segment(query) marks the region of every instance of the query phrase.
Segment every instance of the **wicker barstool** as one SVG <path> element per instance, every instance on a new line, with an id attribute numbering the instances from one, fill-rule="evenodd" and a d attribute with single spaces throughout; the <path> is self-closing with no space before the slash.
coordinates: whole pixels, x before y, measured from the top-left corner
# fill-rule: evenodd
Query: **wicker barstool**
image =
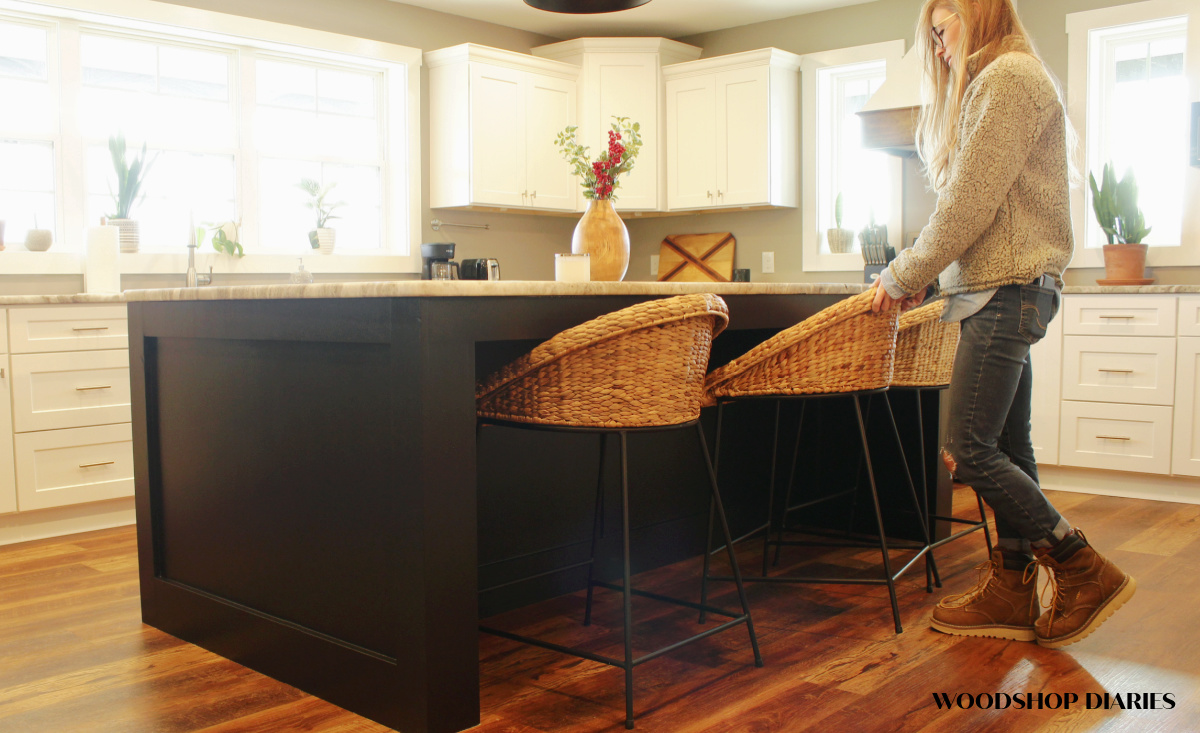
<path id="1" fill-rule="evenodd" d="M 925 439 L 921 405 L 923 393 L 944 390 L 949 386 L 960 333 L 960 323 L 945 323 L 940 320 L 947 301 L 940 299 L 929 304 L 906 312 L 900 317 L 897 344 L 896 365 L 888 399 L 894 394 L 910 392 L 915 403 L 916 431 L 919 448 L 919 484 L 922 488 L 920 494 L 929 526 L 930 537 L 934 535 L 936 520 L 968 526 L 963 529 L 931 543 L 931 551 L 945 544 L 982 530 L 989 557 L 993 548 L 983 499 L 976 493 L 980 520 L 972 520 L 930 512 L 927 505 L 928 477 L 925 455 Z M 934 568 L 929 568 L 937 585 L 941 584 Z M 964 484 L 954 483 L 954 490 L 969 488 Z"/>
<path id="2" fill-rule="evenodd" d="M 887 585 L 897 634 L 902 630 L 894 581 L 929 551 L 928 530 L 907 466 L 889 404 L 883 400 L 901 458 L 905 463 L 904 472 L 923 542 L 889 542 L 886 536 L 871 458 L 863 406 L 864 399 L 884 392 L 891 382 L 895 360 L 898 310 L 876 314 L 871 311 L 872 290 L 843 300 L 771 338 L 708 375 L 708 399 L 718 405 L 716 454 L 718 462 L 724 406 L 732 401 L 753 398 L 775 399 L 775 423 L 766 521 L 735 540 L 741 541 L 763 531 L 763 575 L 746 577 L 747 582 L 881 584 Z M 877 545 L 882 553 L 883 575 L 877 578 L 780 575 L 769 576 L 769 548 L 790 545 L 877 546 L 853 540 L 836 543 L 784 540 L 783 535 L 791 513 L 856 492 L 857 486 L 793 505 L 791 495 L 797 456 L 794 452 L 782 517 L 775 523 L 774 496 L 781 403 L 786 398 L 804 400 L 833 397 L 847 398 L 854 406 L 877 530 Z M 912 558 L 894 573 L 888 548 L 916 550 Z M 708 580 L 728 580 L 732 578 L 710 575 L 706 564 L 700 603 L 705 603 Z M 797 451 L 803 427 L 804 405 L 802 401 L 797 439 Z M 777 528 L 776 540 L 771 538 L 771 528 Z M 712 554 L 711 535 L 706 559 Z"/>
<path id="3" fill-rule="evenodd" d="M 691 642 L 745 623 L 756 666 L 763 666 L 713 469 L 699 419 L 712 338 L 724 329 L 729 319 L 725 301 L 713 294 L 694 294 L 646 302 L 598 318 L 562 332 L 494 374 L 477 387 L 477 410 L 481 425 L 502 425 L 519 428 L 597 433 L 600 437 L 600 464 L 590 558 L 585 563 L 589 568 L 584 625 L 590 624 L 594 586 L 623 592 L 624 655 L 622 660 L 480 625 L 483 632 L 622 668 L 625 673 L 626 728 L 633 728 L 633 669 L 638 665 Z M 697 433 L 709 478 L 712 502 L 726 541 L 741 608 L 736 612 L 635 589 L 631 585 L 629 489 L 627 461 L 627 435 L 631 433 L 693 427 Z M 632 594 L 722 616 L 730 619 L 685 639 L 637 657 L 632 652 Z M 621 469 L 622 581 L 620 586 L 598 580 L 592 576 L 601 511 L 605 441 L 610 432 L 619 435 Z"/>

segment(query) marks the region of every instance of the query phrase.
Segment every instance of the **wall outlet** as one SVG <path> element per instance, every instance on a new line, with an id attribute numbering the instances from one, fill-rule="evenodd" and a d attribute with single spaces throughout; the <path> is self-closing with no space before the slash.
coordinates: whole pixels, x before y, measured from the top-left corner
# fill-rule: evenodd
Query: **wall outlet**
<path id="1" fill-rule="evenodd" d="M 775 272 L 775 266 L 774 253 L 769 251 L 762 253 L 762 266 L 761 270 L 763 274 L 771 274 Z"/>
<path id="2" fill-rule="evenodd" d="M 649 274 L 652 276 L 657 276 L 659 269 L 659 255 L 650 255 L 650 270 Z"/>

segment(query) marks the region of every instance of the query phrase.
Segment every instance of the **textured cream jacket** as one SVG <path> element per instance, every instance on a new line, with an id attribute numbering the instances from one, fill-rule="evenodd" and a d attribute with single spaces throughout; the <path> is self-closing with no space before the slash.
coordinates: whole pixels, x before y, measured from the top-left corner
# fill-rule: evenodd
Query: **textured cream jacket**
<path id="1" fill-rule="evenodd" d="M 922 289 L 940 274 L 940 285 L 945 294 L 973 292 L 1010 284 L 1030 282 L 1045 272 L 1059 280 L 1072 255 L 1073 243 L 1070 216 L 1065 112 L 1054 85 L 1038 59 L 1020 50 L 1026 48 L 1019 37 L 1005 38 L 1002 53 L 976 75 L 979 58 L 973 55 L 966 64 L 973 77 L 964 93 L 957 153 L 935 210 L 914 246 L 901 252 L 889 267 L 894 282 L 910 294 Z"/>

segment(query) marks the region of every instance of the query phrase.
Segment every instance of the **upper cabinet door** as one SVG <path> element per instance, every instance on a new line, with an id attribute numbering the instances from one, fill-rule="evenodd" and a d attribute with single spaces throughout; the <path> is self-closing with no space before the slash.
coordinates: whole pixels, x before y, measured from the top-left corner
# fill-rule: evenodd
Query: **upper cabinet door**
<path id="1" fill-rule="evenodd" d="M 576 107 L 576 86 L 574 82 L 554 77 L 529 74 L 527 80 L 526 137 L 526 182 L 528 194 L 524 204 L 533 208 L 572 211 L 576 209 L 578 182 L 569 163 L 562 157 L 555 142 L 557 135 L 567 127 L 574 124 Z"/>
<path id="2" fill-rule="evenodd" d="M 470 101 L 472 177 L 472 202 L 477 203 L 519 207 L 527 204 L 526 165 L 526 112 L 525 96 L 526 74 L 519 70 L 475 62 L 470 66 Z"/>
<path id="3" fill-rule="evenodd" d="M 717 176 L 714 149 L 718 145 L 717 130 L 714 116 L 716 81 L 712 75 L 700 75 L 666 80 L 668 209 L 710 208 L 716 205 Z"/>
<path id="4" fill-rule="evenodd" d="M 587 135 L 583 141 L 597 155 L 607 148 L 609 131 L 616 118 L 623 117 L 639 124 L 643 144 L 631 172 L 622 177 L 615 202 L 618 211 L 652 211 L 660 208 L 660 172 L 662 149 L 659 128 L 660 73 L 657 56 L 643 53 L 606 53 L 588 57 L 584 69 L 584 77 L 587 81 L 581 100 L 581 131 Z"/>
<path id="5" fill-rule="evenodd" d="M 725 72 L 716 77 L 716 153 L 717 204 L 722 205 L 739 205 L 762 204 L 770 201 L 770 128 L 769 67 L 762 66 Z"/>

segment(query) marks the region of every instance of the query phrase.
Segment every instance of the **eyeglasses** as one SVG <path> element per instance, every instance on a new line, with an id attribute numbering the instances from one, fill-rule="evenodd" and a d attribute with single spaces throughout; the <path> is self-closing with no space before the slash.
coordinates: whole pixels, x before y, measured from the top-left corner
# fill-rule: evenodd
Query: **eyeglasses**
<path id="1" fill-rule="evenodd" d="M 945 48 L 944 35 L 952 20 L 958 20 L 958 14 L 954 13 L 940 24 L 931 28 L 931 34 L 935 41 L 935 48 Z"/>

